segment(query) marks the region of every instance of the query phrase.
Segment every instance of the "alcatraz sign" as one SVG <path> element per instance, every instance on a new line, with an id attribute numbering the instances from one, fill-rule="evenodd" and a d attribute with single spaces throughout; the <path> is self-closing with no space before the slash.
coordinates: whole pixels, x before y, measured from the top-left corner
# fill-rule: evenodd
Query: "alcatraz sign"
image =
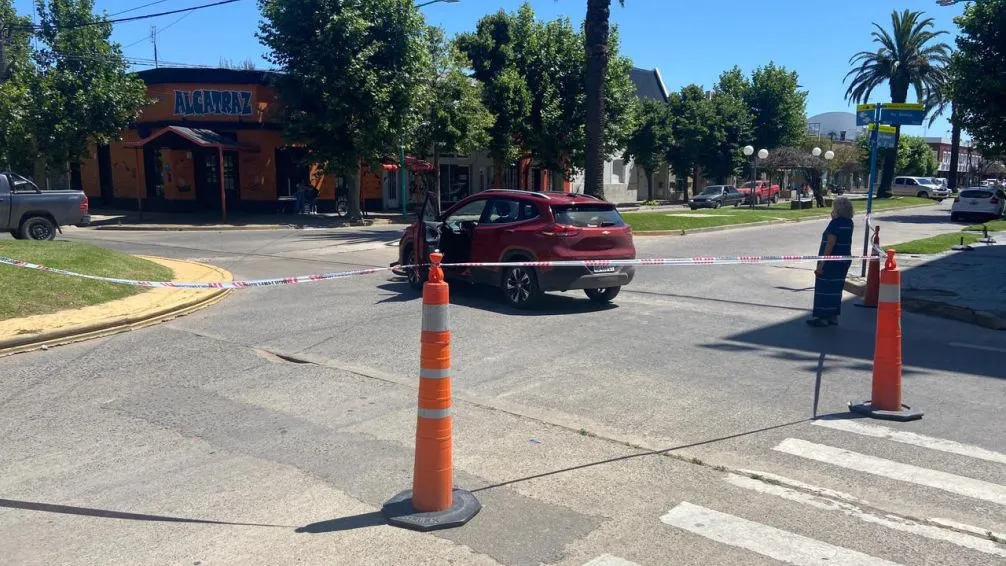
<path id="1" fill-rule="evenodd" d="M 253 116 L 252 99 L 252 91 L 225 91 L 200 89 L 191 91 L 174 91 L 174 115 L 183 116 L 204 116 L 213 115 L 236 116 Z"/>

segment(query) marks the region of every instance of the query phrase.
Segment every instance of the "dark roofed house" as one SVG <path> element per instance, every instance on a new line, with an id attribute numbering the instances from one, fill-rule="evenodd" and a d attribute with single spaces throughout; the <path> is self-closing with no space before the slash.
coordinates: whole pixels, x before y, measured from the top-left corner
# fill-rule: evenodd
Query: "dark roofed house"
<path id="1" fill-rule="evenodd" d="M 660 73 L 658 69 L 650 69 L 633 68 L 630 73 L 630 77 L 636 88 L 637 97 L 641 99 L 650 99 L 663 102 L 667 102 L 669 95 Z"/>

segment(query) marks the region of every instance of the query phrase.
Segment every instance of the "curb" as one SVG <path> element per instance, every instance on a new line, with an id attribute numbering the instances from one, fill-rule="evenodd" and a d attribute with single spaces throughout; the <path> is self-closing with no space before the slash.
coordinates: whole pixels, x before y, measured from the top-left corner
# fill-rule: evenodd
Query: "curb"
<path id="1" fill-rule="evenodd" d="M 796 223 L 818 220 L 828 217 L 826 215 L 789 219 L 771 220 L 709 227 L 690 229 L 633 232 L 633 237 L 668 236 L 683 236 L 692 234 L 723 231 L 743 228 L 783 224 Z M 886 216 L 889 213 L 895 213 L 916 208 L 922 208 L 934 206 L 930 204 L 924 204 L 922 205 L 912 205 L 901 208 L 877 212 L 872 215 L 874 218 Z"/>
<path id="2" fill-rule="evenodd" d="M 1006 330 L 1006 319 L 989 312 L 981 311 L 937 301 L 907 297 L 902 296 L 902 307 L 905 311 L 958 321 L 979 326 L 993 330 Z M 865 296 L 866 286 L 865 279 L 854 276 L 846 279 L 843 290 L 860 297 Z"/>
<path id="3" fill-rule="evenodd" d="M 99 322 L 71 327 L 53 331 L 0 340 L 0 358 L 22 353 L 99 338 L 148 327 L 196 312 L 220 302 L 232 291 L 225 288 L 206 295 L 136 316 L 120 316 Z M 230 275 L 226 270 L 197 262 L 186 262 L 195 265 L 204 265 Z"/>

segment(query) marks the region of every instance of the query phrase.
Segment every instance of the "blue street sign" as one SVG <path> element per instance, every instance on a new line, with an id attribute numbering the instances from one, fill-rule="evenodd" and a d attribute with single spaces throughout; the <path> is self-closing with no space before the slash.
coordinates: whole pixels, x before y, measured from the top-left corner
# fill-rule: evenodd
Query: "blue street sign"
<path id="1" fill-rule="evenodd" d="M 874 121 L 874 115 L 876 107 L 876 104 L 862 104 L 857 106 L 856 120 L 856 126 L 859 127 L 868 125 Z"/>
<path id="2" fill-rule="evenodd" d="M 922 125 L 925 117 L 925 110 L 923 104 L 896 104 L 892 103 L 883 105 L 882 110 L 881 122 L 885 124 L 896 126 L 903 125 Z"/>
<path id="3" fill-rule="evenodd" d="M 871 133 L 876 132 L 878 132 L 877 138 L 877 146 L 880 148 L 891 148 L 895 147 L 896 131 L 895 127 L 891 126 L 881 125 L 879 128 L 879 133 L 876 124 L 870 124 L 868 129 Z"/>

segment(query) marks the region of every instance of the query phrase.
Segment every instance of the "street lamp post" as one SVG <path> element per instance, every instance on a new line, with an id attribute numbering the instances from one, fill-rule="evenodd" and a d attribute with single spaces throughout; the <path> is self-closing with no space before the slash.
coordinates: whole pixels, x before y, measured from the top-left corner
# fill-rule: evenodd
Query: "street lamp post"
<path id="1" fill-rule="evenodd" d="M 829 150 L 824 153 L 824 158 L 826 161 L 826 165 L 822 172 L 821 186 L 820 187 L 817 194 L 821 196 L 818 201 L 818 205 L 822 207 L 824 191 L 827 189 L 828 169 L 828 162 L 833 159 L 835 155 L 833 151 Z M 811 152 L 814 157 L 822 157 L 822 150 L 818 147 L 814 147 Z"/>
<path id="2" fill-rule="evenodd" d="M 748 145 L 742 149 L 744 155 L 752 158 L 753 176 L 752 186 L 750 192 L 750 206 L 753 210 L 755 203 L 757 180 L 757 159 L 767 159 L 769 152 L 764 148 L 757 151 L 757 158 L 752 157 L 755 154 L 754 146 Z"/>

